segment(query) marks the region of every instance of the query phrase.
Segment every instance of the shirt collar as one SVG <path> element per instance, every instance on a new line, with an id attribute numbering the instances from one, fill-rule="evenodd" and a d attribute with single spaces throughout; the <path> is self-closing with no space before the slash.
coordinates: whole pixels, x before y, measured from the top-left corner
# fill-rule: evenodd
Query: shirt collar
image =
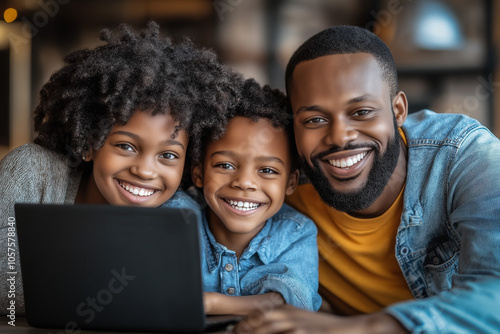
<path id="1" fill-rule="evenodd" d="M 235 254 L 234 250 L 230 250 L 225 246 L 217 242 L 209 227 L 206 217 L 206 212 L 203 212 L 202 217 L 202 223 L 203 239 L 205 243 L 205 247 L 207 266 L 211 274 L 220 268 L 222 258 L 223 253 Z M 266 223 L 262 229 L 251 241 L 239 259 L 240 262 L 251 258 L 254 254 L 258 255 L 260 259 L 265 265 L 272 261 L 271 252 L 271 248 L 269 244 L 270 236 L 270 231 L 272 224 L 272 217 Z"/>

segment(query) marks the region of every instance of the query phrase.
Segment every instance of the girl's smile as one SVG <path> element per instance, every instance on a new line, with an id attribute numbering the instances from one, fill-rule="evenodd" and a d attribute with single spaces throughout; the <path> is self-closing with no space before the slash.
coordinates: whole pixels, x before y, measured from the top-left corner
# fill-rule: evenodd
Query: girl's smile
<path id="1" fill-rule="evenodd" d="M 150 187 L 138 186 L 121 180 L 115 179 L 118 185 L 120 190 L 125 198 L 131 202 L 139 204 L 139 203 L 143 203 L 152 199 L 152 197 L 157 195 L 161 192 L 157 189 L 154 189 Z"/>

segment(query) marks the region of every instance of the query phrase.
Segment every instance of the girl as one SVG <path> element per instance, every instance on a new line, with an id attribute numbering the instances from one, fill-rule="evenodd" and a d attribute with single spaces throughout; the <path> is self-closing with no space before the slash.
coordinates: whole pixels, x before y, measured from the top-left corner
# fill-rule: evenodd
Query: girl
<path id="1" fill-rule="evenodd" d="M 178 188 L 182 178 L 189 135 L 216 120 L 216 115 L 228 108 L 237 95 L 237 77 L 219 64 L 211 51 L 196 49 L 189 41 L 175 46 L 170 40 L 160 38 L 158 24 L 150 22 L 147 30 L 139 34 L 124 24 L 114 31 L 102 30 L 100 38 L 106 43 L 92 50 L 78 50 L 65 59 L 66 65 L 54 74 L 41 90 L 39 104 L 35 111 L 34 127 L 37 134 L 34 143 L 15 148 L 0 163 L 0 249 L 7 250 L 7 217 L 14 217 L 14 202 L 67 204 L 79 203 L 124 205 L 154 207 L 162 205 L 173 207 L 188 207 L 193 201 Z M 0 313 L 6 311 L 8 301 L 7 292 L 6 269 L 0 275 Z M 21 280 L 18 276 L 16 291 L 16 314 L 24 314 Z M 0 267 L 7 268 L 6 250 L 0 254 Z M 203 108 L 207 114 L 196 113 Z"/>

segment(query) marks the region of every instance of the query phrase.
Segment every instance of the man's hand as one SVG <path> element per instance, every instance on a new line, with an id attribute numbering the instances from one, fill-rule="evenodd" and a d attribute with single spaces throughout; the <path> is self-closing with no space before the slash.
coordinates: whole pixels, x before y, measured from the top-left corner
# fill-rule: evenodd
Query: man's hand
<path id="1" fill-rule="evenodd" d="M 289 305 L 285 305 L 275 309 L 263 312 L 258 310 L 252 311 L 246 319 L 238 324 L 233 330 L 233 333 L 244 334 L 299 333 L 315 334 L 336 333 L 362 334 L 367 333 L 401 334 L 406 332 L 399 322 L 392 317 L 388 315 L 380 313 L 365 315 L 346 317 L 337 316 L 321 312 L 315 313 L 299 309 Z"/>

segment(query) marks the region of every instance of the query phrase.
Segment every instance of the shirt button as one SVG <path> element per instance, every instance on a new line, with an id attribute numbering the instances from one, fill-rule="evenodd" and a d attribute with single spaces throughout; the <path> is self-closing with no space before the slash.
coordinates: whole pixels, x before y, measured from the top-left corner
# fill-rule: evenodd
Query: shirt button
<path id="1" fill-rule="evenodd" d="M 409 248 L 407 247 L 402 247 L 400 251 L 400 254 L 403 255 L 403 256 L 408 254 L 409 252 Z"/>
<path id="2" fill-rule="evenodd" d="M 229 295 L 233 295 L 235 292 L 235 288 L 231 287 L 226 290 L 226 291 Z"/>
<path id="3" fill-rule="evenodd" d="M 229 263 L 227 264 L 226 264 L 224 268 L 225 268 L 225 270 L 229 272 L 233 270 L 233 265 Z"/>
<path id="4" fill-rule="evenodd" d="M 439 258 L 438 257 L 434 257 L 433 260 L 432 259 L 434 265 L 438 265 L 440 262 Z"/>

